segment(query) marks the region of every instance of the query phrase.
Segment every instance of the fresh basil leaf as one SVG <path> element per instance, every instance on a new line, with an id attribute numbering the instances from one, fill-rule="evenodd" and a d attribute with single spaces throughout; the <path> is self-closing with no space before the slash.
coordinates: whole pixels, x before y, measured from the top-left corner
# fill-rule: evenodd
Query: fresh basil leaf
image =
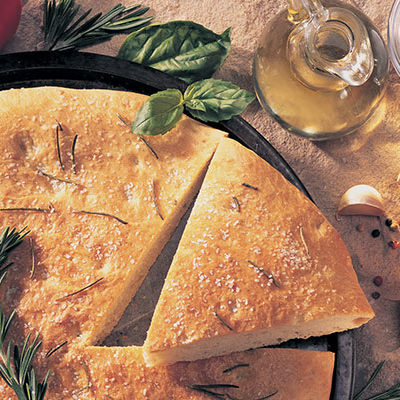
<path id="1" fill-rule="evenodd" d="M 129 35 L 121 47 L 118 56 L 125 59 L 161 70 L 190 83 L 200 79 L 209 78 L 220 66 L 227 56 L 230 50 L 230 27 L 220 35 L 213 32 L 200 25 L 190 21 L 175 21 L 167 23 L 151 25 Z"/>
<path id="2" fill-rule="evenodd" d="M 192 116 L 206 122 L 218 122 L 229 119 L 233 116 L 237 115 L 243 112 L 246 108 L 255 98 L 253 94 L 240 88 L 232 83 L 220 80 L 211 79 L 201 80 L 190 85 L 185 92 L 184 98 L 186 107 Z"/>
<path id="3" fill-rule="evenodd" d="M 153 94 L 138 111 L 134 120 L 131 126 L 131 132 L 136 134 L 149 135 L 154 135 L 165 134 L 176 126 L 182 115 L 184 110 L 182 93 L 177 89 L 168 89 L 163 91 Z"/>

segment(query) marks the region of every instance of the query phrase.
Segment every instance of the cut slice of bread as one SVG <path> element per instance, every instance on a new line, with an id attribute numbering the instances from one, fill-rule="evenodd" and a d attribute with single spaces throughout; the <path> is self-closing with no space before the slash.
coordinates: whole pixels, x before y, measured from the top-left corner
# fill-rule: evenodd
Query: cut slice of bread
<path id="1" fill-rule="evenodd" d="M 334 359 L 334 354 L 329 352 L 308 351 L 289 349 L 259 349 L 248 352 L 235 353 L 228 356 L 211 358 L 190 363 L 180 363 L 170 366 L 146 367 L 142 355 L 142 348 L 138 347 L 112 348 L 88 347 L 79 350 L 69 363 L 69 367 L 60 372 L 63 378 L 63 387 L 74 388 L 80 399 L 105 400 L 109 399 L 122 400 L 206 400 L 211 398 L 252 400 L 264 398 L 271 394 L 271 400 L 328 400 L 330 396 Z M 218 396 L 214 393 L 228 394 L 232 397 Z M 214 396 L 206 393 L 206 391 L 213 392 Z M 224 387 L 224 385 L 233 385 L 236 387 Z"/>
<path id="2" fill-rule="evenodd" d="M 39 362 L 44 371 L 74 343 L 93 345 L 104 339 L 118 320 L 198 190 L 207 166 L 219 141 L 227 134 L 184 117 L 173 131 L 165 135 L 143 139 L 131 133 L 129 129 L 119 118 L 118 114 L 130 122 L 147 97 L 139 94 L 104 90 L 78 90 L 50 87 L 0 91 L 0 147 L 3 151 L 0 166 L 0 227 L 10 226 L 20 229 L 27 225 L 31 232 L 22 245 L 12 253 L 10 261 L 14 262 L 0 288 L 1 303 L 6 316 L 16 309 L 17 315 L 9 336 L 18 344 L 30 333 L 39 332 L 43 342 Z M 45 358 L 46 353 L 64 342 L 68 342 L 55 355 Z"/>
<path id="3" fill-rule="evenodd" d="M 268 164 L 255 154 L 231 139 L 222 139 L 209 168 L 170 269 L 152 320 L 144 348 L 144 357 L 148 365 L 170 364 L 179 361 L 189 361 L 282 342 L 289 339 L 323 335 L 358 327 L 371 319 L 374 314 L 360 287 L 347 250 L 337 231 L 332 227 L 317 207 Z"/>

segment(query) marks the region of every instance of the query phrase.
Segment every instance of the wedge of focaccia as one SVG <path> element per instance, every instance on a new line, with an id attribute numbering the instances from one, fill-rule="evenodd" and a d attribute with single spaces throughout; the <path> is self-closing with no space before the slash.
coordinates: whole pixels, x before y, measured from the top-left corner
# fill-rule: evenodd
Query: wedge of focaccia
<path id="1" fill-rule="evenodd" d="M 49 87 L 0 91 L 0 147 L 3 153 L 0 168 L 0 227 L 28 227 L 31 232 L 22 245 L 12 253 L 10 261 L 14 262 L 0 288 L 0 300 L 6 316 L 14 309 L 18 312 L 10 336 L 17 344 L 30 333 L 38 332 L 43 343 L 38 362 L 44 371 L 58 363 L 73 344 L 94 345 L 109 333 L 123 312 L 197 191 L 207 165 L 224 133 L 205 126 L 185 117 L 169 134 L 144 139 L 132 134 L 118 116 L 130 122 L 147 97 L 139 94 L 104 90 L 77 90 Z M 54 355 L 50 350 L 64 344 Z"/>
<path id="2" fill-rule="evenodd" d="M 360 287 L 348 253 L 339 235 L 313 203 L 283 178 L 277 171 L 255 154 L 231 139 L 224 139 L 219 146 L 209 168 L 170 269 L 155 311 L 144 348 L 145 361 L 150 365 L 168 364 L 180 361 L 188 361 L 281 342 L 295 338 L 305 338 L 355 328 L 370 320 L 374 314 Z"/>
<path id="3" fill-rule="evenodd" d="M 109 399 L 120 400 L 205 400 L 213 398 L 249 400 L 264 399 L 270 395 L 271 400 L 328 400 L 330 396 L 334 359 L 334 353 L 288 349 L 260 349 L 188 363 L 180 363 L 169 366 L 146 367 L 142 355 L 142 349 L 138 347 L 114 348 L 89 347 L 79 350 L 79 356 L 73 357 L 70 362 L 69 375 L 65 369 L 64 387 L 74 388 L 78 398 L 84 400 L 105 400 Z"/>

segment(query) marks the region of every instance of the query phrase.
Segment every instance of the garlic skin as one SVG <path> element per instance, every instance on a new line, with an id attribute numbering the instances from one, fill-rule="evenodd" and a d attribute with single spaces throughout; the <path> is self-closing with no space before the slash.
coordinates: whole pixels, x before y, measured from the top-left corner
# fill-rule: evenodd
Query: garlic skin
<path id="1" fill-rule="evenodd" d="M 340 201 L 338 209 L 338 214 L 343 215 L 356 215 L 379 216 L 384 215 L 385 209 L 382 196 L 376 189 L 368 185 L 356 185 L 347 190 L 343 195 Z"/>

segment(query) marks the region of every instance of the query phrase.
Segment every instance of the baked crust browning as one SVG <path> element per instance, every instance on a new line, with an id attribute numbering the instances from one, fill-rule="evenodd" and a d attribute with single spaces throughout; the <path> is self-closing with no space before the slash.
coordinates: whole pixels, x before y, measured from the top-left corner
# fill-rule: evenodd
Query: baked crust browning
<path id="1" fill-rule="evenodd" d="M 313 203 L 283 178 L 283 176 L 255 154 L 231 139 L 224 139 L 219 146 L 210 166 L 170 269 L 155 312 L 145 345 L 145 359 L 151 365 L 187 360 L 277 343 L 297 337 L 304 338 L 357 327 L 371 319 L 374 315 L 360 287 L 347 250 L 339 235 Z"/>
<path id="2" fill-rule="evenodd" d="M 0 168 L 0 226 L 22 228 L 27 225 L 31 232 L 21 247 L 9 259 L 15 263 L 0 288 L 0 299 L 7 316 L 15 308 L 18 314 L 10 336 L 18 343 L 31 332 L 39 332 L 43 343 L 38 361 L 43 370 L 52 367 L 54 384 L 57 365 L 74 344 L 93 345 L 104 339 L 118 320 L 194 196 L 209 161 L 219 141 L 226 134 L 184 117 L 175 130 L 165 135 L 146 139 L 157 154 L 157 159 L 138 136 L 131 134 L 128 127 L 117 117 L 119 113 L 126 121 L 131 121 L 148 96 L 133 93 L 99 90 L 78 90 L 50 87 L 0 91 L 0 147 L 3 153 Z M 46 353 L 65 341 L 69 343 L 46 360 Z M 156 209 L 156 204 L 162 214 L 163 220 Z"/>
<path id="3" fill-rule="evenodd" d="M 156 400 L 162 399 L 177 400 L 206 400 L 213 397 L 191 388 L 192 386 L 227 384 L 238 386 L 238 388 L 209 388 L 208 390 L 219 393 L 226 393 L 237 399 L 259 399 L 276 392 L 272 399 L 281 400 L 293 399 L 300 400 L 329 400 L 334 362 L 334 354 L 329 352 L 321 352 L 290 349 L 260 349 L 188 363 L 184 362 L 169 366 L 147 367 L 144 362 L 141 347 L 116 348 L 89 347 L 81 350 L 79 360 L 75 358 L 71 363 L 81 378 L 81 387 L 86 389 L 81 391 L 79 395 L 81 399 Z M 236 366 L 232 371 L 226 371 Z"/>

